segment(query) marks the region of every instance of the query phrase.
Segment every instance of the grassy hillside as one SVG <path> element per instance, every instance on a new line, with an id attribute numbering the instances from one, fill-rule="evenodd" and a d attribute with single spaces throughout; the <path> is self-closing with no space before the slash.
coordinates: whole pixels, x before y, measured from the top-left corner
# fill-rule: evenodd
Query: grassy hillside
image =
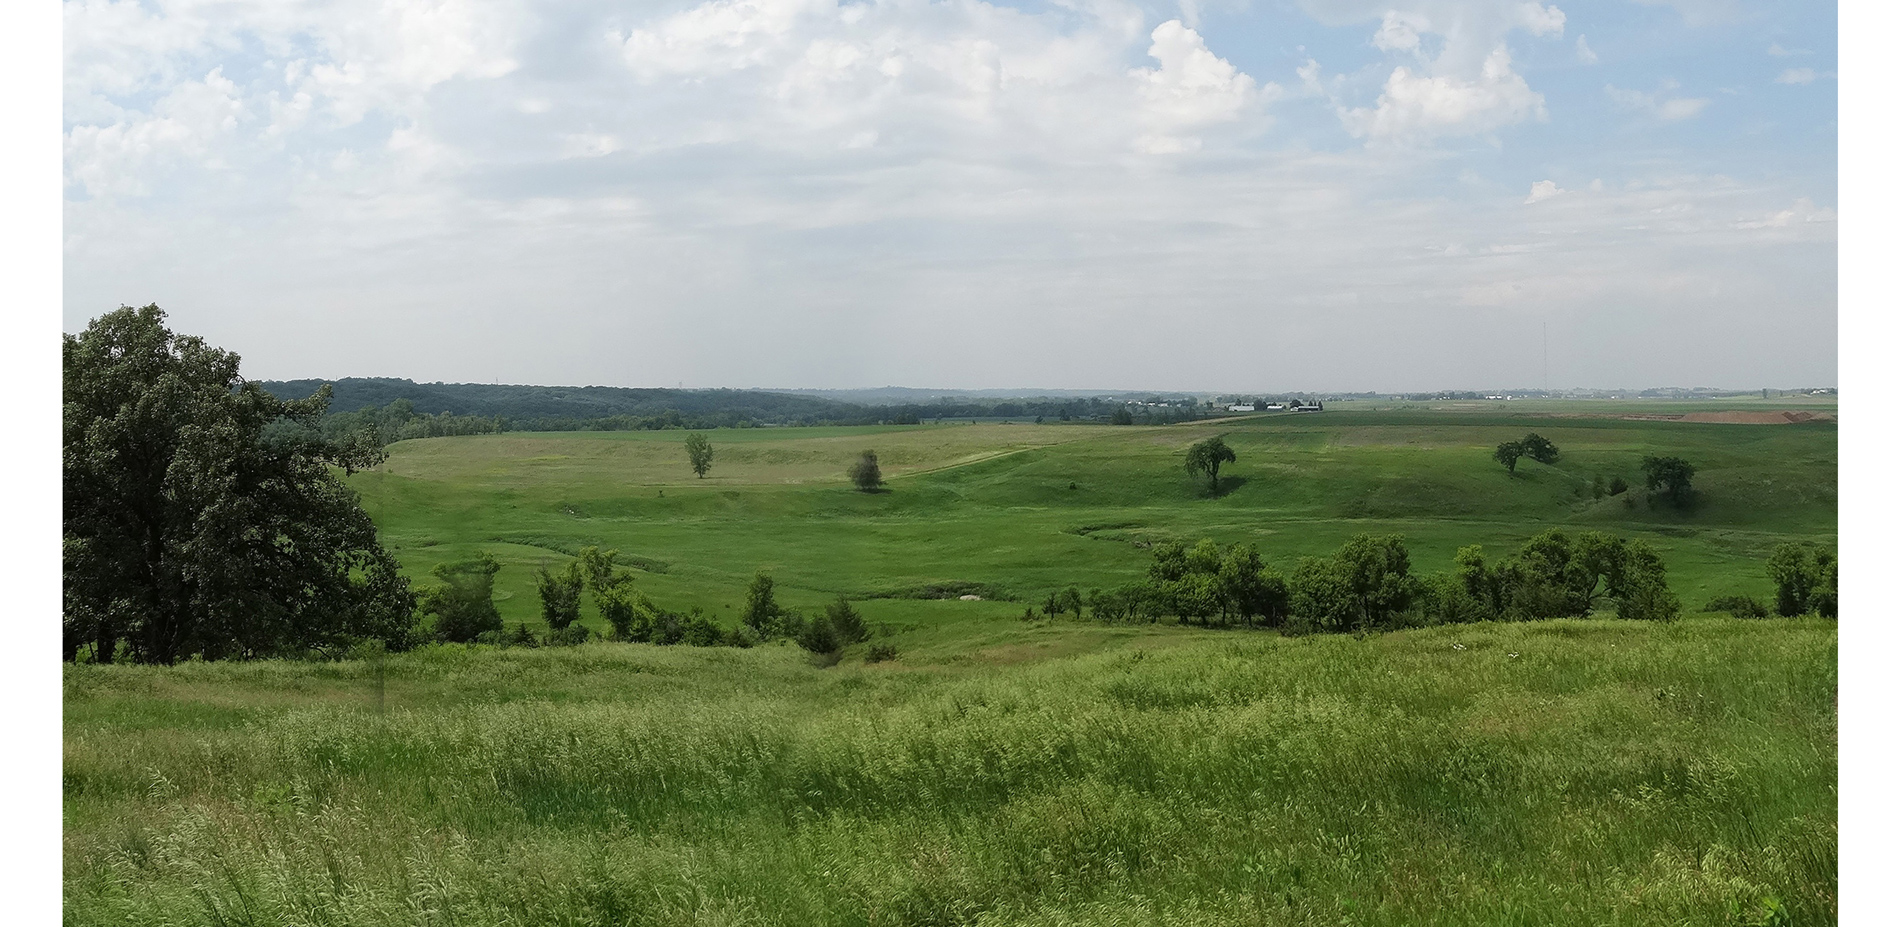
<path id="1" fill-rule="evenodd" d="M 918 661 L 814 668 L 796 648 L 709 649 L 604 643 L 540 650 L 434 647 L 390 659 L 382 674 L 365 662 L 66 667 L 65 919 L 68 924 L 1358 924 L 1816 924 L 1835 920 L 1835 631 L 1831 621 L 1700 619 L 1665 626 L 1600 620 L 1450 627 L 1353 639 L 1002 622 L 959 640 L 913 644 Z"/>
<path id="2" fill-rule="evenodd" d="M 502 561 L 499 604 L 509 623 L 540 624 L 530 571 L 595 543 L 641 558 L 640 588 L 667 609 L 703 606 L 730 624 L 755 570 L 772 571 L 784 603 L 812 610 L 837 593 L 853 596 L 896 660 L 869 664 L 863 643 L 826 668 L 783 641 L 747 650 L 603 643 L 548 649 L 432 646 L 383 660 L 65 667 L 65 921 L 70 924 L 1076 925 L 1827 924 L 1836 916 L 1836 631 L 1832 621 L 1693 617 L 1667 625 L 1598 619 L 1437 627 L 1354 638 L 1020 619 L 1023 602 L 915 599 L 924 583 L 982 583 L 1018 600 L 1137 578 L 1159 538 L 1253 541 L 1282 569 L 1365 531 L 1405 533 L 1417 570 L 1442 571 L 1465 543 L 1503 553 L 1545 527 L 1603 528 L 1655 543 L 1690 610 L 1715 594 L 1768 592 L 1761 561 L 1776 541 L 1834 537 L 1836 443 L 1833 423 L 1757 426 L 1408 409 L 1265 417 L 1175 427 L 983 425 L 713 431 L 713 473 L 694 479 L 677 432 L 509 434 L 399 442 L 385 466 L 349 478 L 410 574 L 486 549 Z M 1687 512 L 1587 492 L 1592 476 L 1633 481 L 1643 454 L 1684 456 L 1698 466 L 1699 503 Z M 1218 433 L 1239 453 L 1214 494 L 1185 477 L 1181 452 Z M 1564 450 L 1555 468 L 1524 462 L 1514 478 L 1489 458 L 1495 444 L 1536 430 Z M 864 448 L 879 452 L 889 491 L 852 492 L 843 469 Z"/>
<path id="3" fill-rule="evenodd" d="M 644 590 L 666 608 L 701 606 L 729 617 L 754 571 L 772 571 L 787 602 L 809 608 L 836 594 L 877 597 L 944 580 L 983 583 L 1029 599 L 1066 585 L 1107 586 L 1133 578 L 1147 567 L 1146 541 L 1173 537 L 1255 542 L 1269 560 L 1288 570 L 1300 556 L 1325 554 L 1356 532 L 1404 533 L 1417 570 L 1446 570 L 1457 547 L 1477 542 L 1500 554 L 1547 526 L 1598 528 L 1647 539 L 1664 553 L 1677 592 L 1692 608 L 1717 595 L 1768 591 L 1760 563 L 1774 543 L 1794 538 L 1830 540 L 1835 530 L 1835 426 L 1831 422 L 1770 426 L 1401 410 L 1248 418 L 1184 426 L 934 425 L 870 428 L 720 430 L 711 433 L 717 459 L 707 479 L 693 479 L 677 432 L 473 436 L 399 442 L 386 466 L 351 478 L 399 559 L 420 579 L 436 563 L 486 550 L 501 560 L 500 606 L 508 622 L 538 622 L 530 571 L 590 543 L 616 548 L 665 566 L 642 581 Z M 1698 466 L 1699 503 L 1689 512 L 1650 506 L 1636 494 L 1593 500 L 1587 483 L 1598 474 L 1641 483 L 1637 463 L 1646 454 L 1682 456 Z M 865 606 L 873 622 L 981 621 L 1020 613 L 1021 605 L 878 599 Z M 1180 460 L 1189 443 L 1222 433 L 1240 458 L 1223 471 L 1223 492 L 1213 496 L 1186 479 Z M 1525 461 L 1514 478 L 1489 458 L 1492 446 L 1534 430 L 1558 443 L 1564 456 L 1554 468 Z M 870 496 L 849 490 L 843 468 L 866 447 L 880 453 L 890 491 Z"/>

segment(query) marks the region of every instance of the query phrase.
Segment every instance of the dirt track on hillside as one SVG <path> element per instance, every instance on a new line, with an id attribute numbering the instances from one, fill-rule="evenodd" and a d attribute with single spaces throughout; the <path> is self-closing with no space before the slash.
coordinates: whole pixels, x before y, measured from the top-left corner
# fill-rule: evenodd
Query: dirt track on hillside
<path id="1" fill-rule="evenodd" d="M 1797 411 L 1716 411 L 1672 414 L 1630 414 L 1619 417 L 1629 420 L 1676 421 L 1699 423 L 1759 424 L 1789 424 L 1822 421 L 1837 421 L 1837 413 Z"/>

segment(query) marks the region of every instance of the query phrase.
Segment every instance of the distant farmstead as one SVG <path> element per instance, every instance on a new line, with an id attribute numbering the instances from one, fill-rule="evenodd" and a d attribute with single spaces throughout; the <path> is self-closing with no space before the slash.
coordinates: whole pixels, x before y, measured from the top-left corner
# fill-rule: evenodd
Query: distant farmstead
<path id="1" fill-rule="evenodd" d="M 1256 410 L 1254 404 L 1230 404 L 1227 411 L 1234 412 L 1252 412 Z"/>

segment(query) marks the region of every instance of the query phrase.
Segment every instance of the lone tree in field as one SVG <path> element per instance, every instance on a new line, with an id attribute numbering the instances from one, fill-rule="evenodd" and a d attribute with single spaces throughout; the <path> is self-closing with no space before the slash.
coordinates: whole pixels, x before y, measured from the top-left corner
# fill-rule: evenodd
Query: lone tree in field
<path id="1" fill-rule="evenodd" d="M 1681 458 L 1645 456 L 1639 463 L 1644 475 L 1646 488 L 1653 493 L 1659 491 L 1674 504 L 1679 507 L 1686 506 L 1692 498 L 1691 480 L 1697 468 Z"/>
<path id="2" fill-rule="evenodd" d="M 110 661 L 123 644 L 134 661 L 169 664 L 195 655 L 209 659 L 296 653 L 374 638 L 399 647 L 407 642 L 415 600 L 394 559 L 378 543 L 375 526 L 331 468 L 355 470 L 379 463 L 382 452 L 372 443 L 328 441 L 319 428 L 331 395 L 328 385 L 306 400 L 281 401 L 239 375 L 239 356 L 166 329 L 162 310 L 152 304 L 141 309 L 124 307 L 97 318 L 80 334 L 63 336 L 63 657 L 72 661 L 89 644 L 95 660 Z"/>
<path id="3" fill-rule="evenodd" d="M 1559 450 L 1552 442 L 1535 433 L 1530 433 L 1516 443 L 1523 449 L 1523 454 L 1540 463 L 1547 465 L 1553 465 L 1559 458 Z"/>
<path id="4" fill-rule="evenodd" d="M 1222 437 L 1216 436 L 1197 443 L 1189 448 L 1186 458 L 1186 469 L 1192 475 L 1203 475 L 1207 478 L 1210 490 L 1218 490 L 1219 469 L 1223 462 L 1233 462 L 1237 459 L 1234 451 L 1225 444 Z"/>
<path id="5" fill-rule="evenodd" d="M 861 454 L 859 459 L 848 468 L 847 474 L 857 489 L 866 492 L 876 491 L 883 483 L 876 453 L 867 449 Z"/>
<path id="6" fill-rule="evenodd" d="M 1559 458 L 1559 450 L 1552 442 L 1535 433 L 1530 433 L 1521 439 L 1500 444 L 1493 453 L 1493 458 L 1506 466 L 1508 471 L 1514 475 L 1517 462 L 1520 458 L 1526 457 L 1546 465 L 1554 464 Z"/>
<path id="7" fill-rule="evenodd" d="M 702 433 L 692 433 L 686 438 L 684 446 L 692 469 L 698 478 L 703 478 L 710 469 L 713 459 L 713 451 L 710 442 Z"/>
<path id="8" fill-rule="evenodd" d="M 1493 453 L 1493 458 L 1507 467 L 1508 471 L 1514 475 L 1517 462 L 1521 457 L 1525 456 L 1525 450 L 1519 441 L 1509 441 L 1499 444 Z"/>

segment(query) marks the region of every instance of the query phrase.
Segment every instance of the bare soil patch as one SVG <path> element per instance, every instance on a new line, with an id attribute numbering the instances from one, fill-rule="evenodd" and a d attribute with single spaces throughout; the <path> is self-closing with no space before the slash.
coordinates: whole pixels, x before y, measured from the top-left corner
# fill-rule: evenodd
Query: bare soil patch
<path id="1" fill-rule="evenodd" d="M 1695 423 L 1764 424 L 1789 424 L 1819 421 L 1837 421 L 1836 413 L 1827 412 L 1789 411 L 1711 411 L 1670 414 L 1636 414 L 1620 416 L 1629 420 L 1677 421 Z"/>

